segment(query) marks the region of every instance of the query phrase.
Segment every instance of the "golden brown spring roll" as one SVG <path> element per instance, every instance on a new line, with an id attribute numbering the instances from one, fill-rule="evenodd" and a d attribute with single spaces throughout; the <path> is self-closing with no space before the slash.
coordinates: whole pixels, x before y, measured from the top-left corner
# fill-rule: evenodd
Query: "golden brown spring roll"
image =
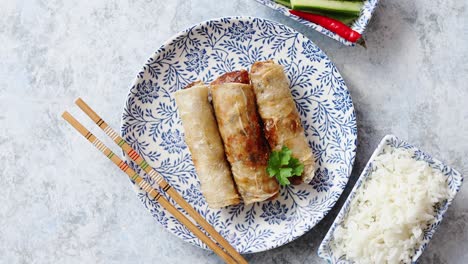
<path id="1" fill-rule="evenodd" d="M 189 84 L 188 89 L 180 90 L 175 93 L 175 99 L 185 132 L 185 140 L 191 153 L 198 177 L 201 183 L 201 190 L 210 208 L 218 208 L 240 203 L 240 197 L 237 192 L 233 181 L 230 169 L 225 157 L 223 144 L 218 129 L 211 105 L 208 100 L 209 87 L 200 83 L 195 83 L 192 88 Z"/>
<path id="2" fill-rule="evenodd" d="M 292 152 L 292 155 L 300 160 L 304 165 L 304 171 L 301 177 L 303 182 L 308 183 L 314 178 L 315 162 L 312 151 L 309 145 L 302 126 L 299 114 L 296 108 L 295 103 L 290 91 L 288 79 L 282 66 L 271 61 L 259 62 L 254 63 L 251 69 L 250 76 L 256 97 L 259 112 L 264 124 L 265 135 L 272 150 L 280 150 L 283 146 L 287 146 Z"/>
<path id="3" fill-rule="evenodd" d="M 224 143 L 227 158 L 231 166 L 232 171 L 237 188 L 245 203 L 246 204 L 262 201 L 275 197 L 279 191 L 279 186 L 276 180 L 268 176 L 266 169 L 269 156 L 269 147 L 263 135 L 259 117 L 256 109 L 254 93 L 251 84 L 233 83 L 222 83 L 223 78 L 229 80 L 233 79 L 222 76 L 211 85 L 211 91 L 213 103 L 220 133 Z M 241 72 L 227 74 L 245 74 Z"/>

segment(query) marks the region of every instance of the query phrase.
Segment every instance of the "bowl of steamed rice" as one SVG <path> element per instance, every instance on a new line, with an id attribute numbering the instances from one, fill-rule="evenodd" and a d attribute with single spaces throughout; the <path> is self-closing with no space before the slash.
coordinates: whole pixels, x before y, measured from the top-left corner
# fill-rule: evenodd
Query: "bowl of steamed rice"
<path id="1" fill-rule="evenodd" d="M 414 263 L 424 250 L 442 219 L 445 212 L 462 185 L 463 178 L 460 173 L 413 146 L 391 135 L 384 137 L 378 147 L 374 152 L 348 198 L 321 244 L 318 253 L 320 257 L 331 263 Z"/>

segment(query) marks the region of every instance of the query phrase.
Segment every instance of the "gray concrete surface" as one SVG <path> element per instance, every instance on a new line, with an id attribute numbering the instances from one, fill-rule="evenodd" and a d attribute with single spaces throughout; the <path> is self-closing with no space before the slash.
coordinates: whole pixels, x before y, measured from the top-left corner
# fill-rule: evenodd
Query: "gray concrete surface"
<path id="1" fill-rule="evenodd" d="M 183 242 L 160 227 L 143 208 L 125 177 L 66 124 L 59 116 L 63 110 L 70 109 L 91 128 L 91 122 L 73 106 L 73 99 L 81 95 L 115 127 L 119 127 L 122 108 L 129 86 L 147 58 L 171 35 L 197 22 L 216 17 L 232 15 L 246 15 L 264 17 L 286 24 L 305 34 L 324 50 L 337 66 L 347 83 L 356 108 L 359 132 L 359 143 L 356 164 L 347 188 L 333 211 L 311 231 L 292 243 L 270 251 L 246 256 L 251 263 L 323 263 L 316 255 L 317 247 L 378 141 L 386 134 L 392 133 L 416 145 L 468 175 L 468 45 L 467 0 L 428 1 L 382 0 L 365 35 L 368 49 L 346 47 L 251 0 L 237 1 L 37 1 L 0 1 L 0 263 L 221 263 L 216 255 Z M 468 259 L 468 188 L 465 184 L 427 250 L 421 258 L 421 263 L 466 263 Z"/>

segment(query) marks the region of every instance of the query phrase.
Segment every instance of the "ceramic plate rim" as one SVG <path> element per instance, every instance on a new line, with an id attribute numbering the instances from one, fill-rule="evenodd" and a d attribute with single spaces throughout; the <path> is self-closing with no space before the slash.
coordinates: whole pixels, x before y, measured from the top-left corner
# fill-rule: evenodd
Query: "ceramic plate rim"
<path id="1" fill-rule="evenodd" d="M 174 40 L 181 35 L 185 34 L 187 30 L 206 24 L 213 21 L 219 21 L 223 19 L 242 20 L 246 20 L 250 21 L 256 19 L 265 20 L 284 27 L 303 36 L 307 40 L 311 42 L 321 50 L 314 42 L 301 33 L 294 29 L 279 22 L 269 19 L 260 17 L 248 16 L 225 16 L 205 20 L 188 26 L 174 34 L 165 41 L 154 51 L 149 55 L 145 61 L 145 64 L 149 58 L 154 58 L 165 47 L 174 42 Z M 335 207 L 336 203 L 343 192 L 345 188 L 343 188 L 338 192 L 338 196 L 330 199 L 333 205 L 321 215 L 317 217 L 317 221 L 299 235 L 289 239 L 280 245 L 275 245 L 250 252 L 244 252 L 243 254 L 257 253 L 262 252 L 285 245 L 297 239 L 307 233 L 313 228 Z M 351 172 L 354 165 L 358 142 L 357 130 L 356 129 L 356 134 L 351 136 L 354 140 L 354 146 L 351 151 L 352 157 L 350 161 L 350 169 L 346 178 L 346 184 L 348 183 Z M 131 87 L 139 83 L 139 78 L 137 75 L 133 80 L 129 89 L 123 105 L 124 111 L 127 107 L 127 101 L 130 96 L 132 96 Z M 122 128 L 125 123 L 124 116 L 124 112 L 121 117 L 120 127 Z M 353 115 L 355 116 L 355 111 L 354 104 L 351 100 L 351 107 Z M 182 240 L 182 238 L 165 228 L 164 228 L 166 232 L 168 232 Z M 323 50 L 322 51 L 335 69 L 336 67 Z M 131 159 L 124 153 L 124 157 L 127 162 Z M 355 119 L 354 126 L 357 129 L 357 122 Z M 142 66 L 139 71 L 145 71 Z M 189 242 L 190 244 L 198 246 L 190 241 Z M 136 194 L 138 194 L 138 190 L 134 189 Z M 349 91 L 349 90 L 345 83 L 346 90 Z M 209 249 L 201 247 L 206 250 L 210 250 Z"/>

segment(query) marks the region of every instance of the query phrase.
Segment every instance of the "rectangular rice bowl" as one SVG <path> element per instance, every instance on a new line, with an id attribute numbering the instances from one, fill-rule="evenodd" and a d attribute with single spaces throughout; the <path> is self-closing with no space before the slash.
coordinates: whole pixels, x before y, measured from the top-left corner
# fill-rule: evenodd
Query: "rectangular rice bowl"
<path id="1" fill-rule="evenodd" d="M 443 218 L 444 214 L 462 185 L 463 178 L 460 173 L 424 152 L 392 135 L 387 135 L 382 140 L 370 159 L 318 249 L 318 255 L 329 263 L 355 263 L 345 254 L 356 255 L 362 259 L 366 258 L 382 263 L 382 255 L 386 254 L 385 258 L 395 260 L 405 254 L 408 262 L 415 263 L 426 247 Z M 387 198 L 390 190 L 396 191 L 397 195 Z M 365 214 L 373 211 L 379 214 L 369 214 L 368 218 Z M 384 206 L 377 202 L 385 201 L 389 199 Z M 410 201 L 403 203 L 397 199 L 405 199 Z M 433 206 L 428 206 L 428 195 Z M 390 216 L 395 217 L 390 221 L 384 221 Z M 400 184 L 393 184 L 392 180 L 400 181 Z M 354 235 L 349 235 L 353 231 L 361 231 Z M 430 182 L 423 176 L 432 177 Z M 409 227 L 413 228 L 407 228 L 401 231 L 399 227 Z M 402 219 L 395 220 L 401 213 Z M 372 192 L 372 188 L 382 188 Z M 403 208 L 411 205 L 415 208 Z M 386 184 L 393 185 L 386 189 Z M 399 228 L 391 229 L 397 224 Z M 359 246 L 360 241 L 365 248 Z M 389 242 L 394 243 L 390 248 Z M 408 189 L 409 184 L 414 187 Z M 406 239 L 399 239 L 400 235 Z M 393 177 L 386 176 L 385 172 Z M 404 173 L 414 173 L 409 175 Z"/>

